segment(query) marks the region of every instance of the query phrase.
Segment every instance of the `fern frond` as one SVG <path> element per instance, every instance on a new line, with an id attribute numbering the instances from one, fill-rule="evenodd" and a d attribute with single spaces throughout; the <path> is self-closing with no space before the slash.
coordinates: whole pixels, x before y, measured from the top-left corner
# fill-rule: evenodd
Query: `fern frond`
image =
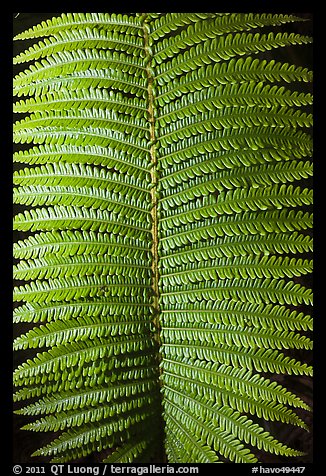
<path id="1" fill-rule="evenodd" d="M 89 109 L 96 108 L 105 108 L 108 106 L 112 114 L 117 113 L 127 113 L 137 118 L 146 116 L 146 103 L 143 99 L 137 98 L 130 98 L 126 99 L 121 93 L 117 93 L 111 90 L 93 88 L 85 89 L 77 89 L 72 96 L 70 91 L 64 88 L 62 90 L 50 92 L 40 97 L 30 98 L 25 100 L 21 100 L 14 104 L 14 112 L 32 112 L 54 110 L 64 110 L 77 109 L 81 106 Z"/>
<path id="2" fill-rule="evenodd" d="M 267 147 L 272 148 L 279 148 L 287 150 L 292 148 L 302 150 L 301 154 L 308 155 L 312 148 L 311 138 L 306 133 L 288 128 L 280 128 L 275 131 L 262 127 L 260 128 L 245 128 L 237 129 L 225 132 L 219 131 L 205 134 L 204 139 L 199 135 L 191 138 L 180 143 L 172 144 L 160 158 L 160 164 L 162 169 L 169 170 L 171 165 L 185 162 L 195 154 L 196 156 L 205 155 L 218 152 L 220 153 L 226 150 L 238 151 L 237 156 L 242 156 L 242 149 L 250 148 L 254 151 Z"/>
<path id="3" fill-rule="evenodd" d="M 277 162 L 274 164 L 265 164 L 254 166 L 233 167 L 226 171 L 220 172 L 218 171 L 214 174 L 209 174 L 210 170 L 206 170 L 201 167 L 201 172 L 202 176 L 199 178 L 194 174 L 194 170 L 185 173 L 177 178 L 180 185 L 176 186 L 173 193 L 167 188 L 162 190 L 162 195 L 161 204 L 164 209 L 177 206 L 199 197 L 208 195 L 217 191 L 221 192 L 226 189 L 239 188 L 250 186 L 257 188 L 260 186 L 269 186 L 275 183 L 285 183 L 307 178 L 313 174 L 313 166 L 310 161 L 301 161 L 289 160 L 285 163 Z M 175 175 L 171 181 L 171 177 L 167 177 L 163 184 L 163 188 L 168 184 L 175 183 L 176 177 Z M 188 175 L 188 181 L 184 184 L 184 178 Z"/>
<path id="4" fill-rule="evenodd" d="M 30 385 L 41 380 L 39 373 L 43 370 L 43 382 L 50 378 L 51 373 L 56 375 L 58 371 L 68 369 L 72 371 L 73 367 L 80 367 L 85 362 L 93 362 L 106 357 L 114 356 L 135 351 L 153 349 L 154 344 L 148 338 L 144 337 L 135 336 L 122 338 L 116 337 L 103 341 L 97 338 L 92 341 L 92 346 L 87 343 L 81 342 L 69 344 L 63 347 L 55 347 L 51 350 L 40 354 L 32 360 L 26 362 L 17 368 L 14 374 L 14 380 L 19 386 L 26 382 Z"/>
<path id="5" fill-rule="evenodd" d="M 70 74 L 79 71 L 84 71 L 89 68 L 112 68 L 115 64 L 119 64 L 119 68 L 122 71 L 128 70 L 131 74 L 141 75 L 144 70 L 141 60 L 130 54 L 112 52 L 109 50 L 92 49 L 65 51 L 55 53 L 46 59 L 42 59 L 34 64 L 30 69 L 20 73 L 14 79 L 13 86 L 24 86 L 33 81 L 43 79 L 48 79 L 60 75 Z"/>
<path id="6" fill-rule="evenodd" d="M 35 79 L 35 81 L 30 81 L 28 84 L 15 86 L 13 90 L 14 95 L 20 96 L 24 95 L 33 94 L 37 96 L 55 91 L 63 91 L 70 86 L 75 90 L 83 89 L 89 91 L 102 88 L 106 89 L 113 88 L 125 93 L 130 93 L 136 96 L 144 97 L 146 90 L 146 82 L 145 77 L 137 77 L 137 79 L 126 71 L 122 72 L 111 68 L 94 69 L 90 68 L 84 71 L 78 71 L 64 75 L 42 79 Z"/>
<path id="7" fill-rule="evenodd" d="M 146 153 L 145 140 L 141 141 L 139 144 L 135 145 L 132 140 L 125 140 L 124 134 L 104 128 L 88 127 L 84 127 L 79 129 L 67 127 L 50 127 L 27 129 L 15 132 L 14 138 L 14 142 L 29 143 L 33 140 L 36 143 L 41 143 L 54 144 L 59 146 L 66 141 L 67 145 L 74 144 L 83 146 L 88 143 L 92 145 L 104 147 L 117 147 L 118 150 L 122 150 L 128 154 L 135 154 L 139 153 L 140 157 L 144 158 Z"/>
<path id="8" fill-rule="evenodd" d="M 141 427 L 139 424 L 133 425 L 130 429 L 120 432 L 117 442 L 119 449 L 115 450 L 106 458 L 102 461 L 108 463 L 125 463 L 138 462 L 141 457 L 141 462 L 147 462 L 148 454 L 157 449 L 157 442 L 155 439 L 157 433 L 150 424 L 150 419 L 141 422 Z M 83 448 L 65 451 L 64 455 L 55 457 L 51 459 L 51 462 L 56 463 L 66 462 L 70 460 L 78 458 L 83 450 Z M 114 445 L 111 440 L 109 445 L 106 442 L 105 450 L 107 446 L 113 447 Z"/>
<path id="9" fill-rule="evenodd" d="M 165 104 L 186 93 L 195 91 L 212 85 L 216 86 L 222 84 L 246 81 L 268 81 L 272 82 L 281 80 L 289 83 L 295 81 L 299 81 L 308 82 L 312 80 L 312 72 L 305 68 L 291 64 L 277 62 L 274 60 L 262 60 L 248 56 L 245 58 L 233 58 L 229 61 L 200 67 L 194 71 L 182 76 L 175 87 L 169 83 L 161 86 L 157 99 L 161 107 Z"/>
<path id="10" fill-rule="evenodd" d="M 240 83 L 232 83 L 207 87 L 203 90 L 196 91 L 185 94 L 173 103 L 166 103 L 161 107 L 162 112 L 159 118 L 160 124 L 164 125 L 172 122 L 176 119 L 182 119 L 200 113 L 211 111 L 219 110 L 226 106 L 266 106 L 270 108 L 277 106 L 296 106 L 312 104 L 312 94 L 294 91 L 281 86 L 266 84 L 263 82 L 249 81 Z"/>
<path id="11" fill-rule="evenodd" d="M 276 350 L 256 348 L 254 349 L 246 349 L 245 353 L 236 346 L 218 345 L 220 346 L 203 346 L 200 344 L 177 344 L 163 343 L 163 356 L 174 358 L 176 352 L 180 352 L 186 357 L 192 359 L 197 359 L 210 362 L 217 362 L 235 367 L 241 367 L 249 370 L 253 369 L 258 372 L 268 372 L 280 374 L 297 375 L 303 374 L 311 376 L 313 372 L 312 367 L 304 363 L 299 362 L 294 359 L 287 356 Z"/>
<path id="12" fill-rule="evenodd" d="M 285 127 L 290 125 L 294 127 L 308 127 L 312 125 L 312 116 L 300 111 L 295 111 L 284 106 L 277 109 L 273 108 L 263 112 L 251 106 L 242 109 L 227 107 L 221 110 L 218 110 L 218 114 L 210 113 L 202 113 L 199 120 L 197 115 L 177 120 L 170 125 L 162 127 L 162 133 L 159 140 L 161 145 L 165 147 L 173 143 L 195 134 L 204 134 L 216 130 L 223 130 L 232 128 L 261 126 L 268 127 Z"/>
<path id="13" fill-rule="evenodd" d="M 242 189 L 238 188 L 225 192 L 220 193 L 215 203 L 202 206 L 195 201 L 185 207 L 179 207 L 178 212 L 173 214 L 170 208 L 162 218 L 162 230 L 170 229 L 210 217 L 215 217 L 224 214 L 232 214 L 244 211 L 249 212 L 274 208 L 279 209 L 287 207 L 293 207 L 304 204 L 307 205 L 312 203 L 312 191 L 308 189 L 303 190 L 299 187 L 294 188 L 292 185 L 287 186 L 282 184 L 281 186 L 275 185 L 268 187 L 264 187 Z M 187 211 L 183 211 L 186 207 Z"/>
<path id="14" fill-rule="evenodd" d="M 269 25 L 281 25 L 281 24 L 300 20 L 299 18 L 291 15 L 271 14 L 255 14 L 250 13 L 246 14 L 211 15 L 209 22 L 205 21 L 198 21 L 187 28 L 182 30 L 177 40 L 171 45 L 169 41 L 165 38 L 157 46 L 158 51 L 155 57 L 157 62 L 160 63 L 170 57 L 172 57 L 181 50 L 187 48 L 207 39 L 214 38 L 219 35 L 223 35 L 227 33 L 239 31 L 252 30 L 252 29 Z M 157 31 L 153 30 L 153 35 L 157 35 Z M 171 24 L 169 21 L 169 28 Z"/>
<path id="15" fill-rule="evenodd" d="M 155 400 L 154 396 L 148 395 L 120 402 L 104 404 L 100 407 L 82 409 L 77 411 L 65 412 L 60 413 L 59 416 L 55 415 L 51 415 L 36 421 L 30 424 L 26 425 L 23 429 L 35 431 L 57 431 L 76 426 L 80 426 L 92 422 L 97 422 L 107 418 L 131 412 L 135 409 L 140 408 L 147 405 L 151 405 Z"/>
<path id="16" fill-rule="evenodd" d="M 59 30 L 55 35 L 45 39 L 31 47 L 26 51 L 14 58 L 14 64 L 31 61 L 63 51 L 72 51 L 76 49 L 90 49 L 94 48 L 109 49 L 119 51 L 123 51 L 135 54 L 143 50 L 143 45 L 142 40 L 139 36 L 123 35 L 114 31 L 104 30 L 99 30 L 96 28 L 87 28 L 83 29 L 79 28 L 78 30 Z"/>
<path id="17" fill-rule="evenodd" d="M 213 447 L 215 451 L 221 454 L 226 458 L 228 458 L 236 463 L 242 462 L 247 463 L 257 462 L 256 457 L 251 453 L 249 449 L 244 448 L 240 441 L 226 431 L 219 429 L 219 432 L 214 431 L 215 426 L 212 421 L 198 418 L 199 419 L 194 418 L 190 412 L 186 412 L 180 404 L 180 400 L 176 404 L 166 397 L 166 407 L 169 412 L 173 416 L 182 424 L 183 428 L 187 429 L 189 433 L 193 433 L 195 426 L 198 426 L 202 435 L 201 440 L 201 448 L 206 441 L 209 446 Z"/>
<path id="18" fill-rule="evenodd" d="M 54 205 L 91 208 L 93 210 L 104 210 L 123 217 L 129 218 L 133 217 L 138 224 L 149 223 L 149 217 L 150 211 L 142 206 L 142 202 L 133 198 L 126 201 L 124 197 L 119 193 L 107 193 L 106 189 L 95 187 L 84 187 L 58 186 L 53 187 L 40 185 L 36 186 L 22 186 L 15 190 L 14 195 L 14 203 L 37 206 L 42 205 Z"/>
<path id="19" fill-rule="evenodd" d="M 162 335 L 167 341 L 184 342 L 193 342 L 195 343 L 204 342 L 210 345 L 225 343 L 231 346 L 235 345 L 239 347 L 248 347 L 252 348 L 257 347 L 273 349 L 277 348 L 279 349 L 283 348 L 312 349 L 312 343 L 310 339 L 295 333 L 286 331 L 278 331 L 247 329 L 240 327 L 223 326 L 219 325 L 215 327 L 211 324 L 205 327 L 205 324 L 193 326 L 179 324 L 178 326 L 162 326 Z"/>
<path id="20" fill-rule="evenodd" d="M 161 294 L 163 302 L 167 304 L 174 304 L 182 302 L 185 297 L 191 302 L 203 300 L 207 301 L 212 300 L 224 300 L 230 299 L 253 303 L 258 302 L 288 304 L 297 305 L 303 303 L 308 305 L 312 303 L 312 290 L 294 282 L 281 279 L 272 278 L 265 278 L 258 282 L 255 278 L 239 279 L 235 279 L 231 280 L 225 279 L 211 285 L 193 285 L 190 289 L 185 286 L 166 286 L 164 290 Z"/>
<path id="21" fill-rule="evenodd" d="M 171 414 L 167 414 L 165 417 L 167 424 L 167 439 L 166 443 L 167 447 L 167 453 L 170 462 L 175 463 L 183 461 L 186 462 L 198 461 L 200 463 L 208 463 L 219 462 L 219 459 L 215 451 L 212 450 L 209 446 L 198 440 L 198 437 L 193 435 L 185 430 L 185 428 Z"/>
<path id="22" fill-rule="evenodd" d="M 306 417 L 312 406 L 301 390 L 295 391 L 296 376 L 313 376 L 308 354 L 312 348 L 312 258 L 312 115 L 311 70 L 303 65 L 280 61 L 292 50 L 309 49 L 311 37 L 289 31 L 288 25 L 304 20 L 291 13 L 64 13 L 16 35 L 14 40 L 30 40 L 26 49 L 18 47 L 13 63 L 19 66 L 13 81 L 14 111 L 20 115 L 14 126 L 14 203 L 19 205 L 13 226 L 18 238 L 14 246 L 14 322 L 20 326 L 13 343 L 15 351 L 27 352 L 14 371 L 16 413 L 28 419 L 22 429 L 55 434 L 32 455 L 54 463 L 74 462 L 96 453 L 107 463 L 144 463 L 158 460 L 173 463 L 257 463 L 268 452 L 273 463 L 286 456 L 294 461 L 304 454 L 277 436 L 277 429 L 292 425 L 299 433 L 309 430 Z"/>
<path id="23" fill-rule="evenodd" d="M 53 114 L 48 112 L 40 111 L 14 124 L 14 132 L 23 133 L 25 129 L 30 130 L 40 128 L 57 125 L 64 128 L 67 124 L 71 127 L 92 126 L 99 128 L 103 128 L 107 127 L 112 130 L 141 137 L 146 137 L 148 133 L 145 121 L 140 119 L 130 119 L 129 125 L 117 114 L 113 111 L 106 111 L 102 109 L 88 109 L 86 108 L 81 110 L 75 109 L 71 111 L 61 110 L 55 110 Z"/>
<path id="24" fill-rule="evenodd" d="M 128 228 L 131 230 L 133 235 L 140 240 L 146 241 L 146 237 L 150 234 L 150 230 L 148 226 L 137 226 L 125 217 L 123 221 L 115 214 L 110 213 L 105 210 L 100 211 L 82 207 L 55 205 L 53 207 L 32 209 L 16 215 L 14 222 L 15 229 L 20 230 L 30 231 L 45 230 L 76 229 L 96 231 L 109 231 L 114 234 L 124 233 L 121 230 L 127 231 L 126 235 L 128 236 Z"/>
<path id="25" fill-rule="evenodd" d="M 102 294 L 113 297 L 118 296 L 135 296 L 142 291 L 146 294 L 146 289 L 150 291 L 150 284 L 140 284 L 136 277 L 128 278 L 118 276 L 93 275 L 83 279 L 78 276 L 74 276 L 67 278 L 56 278 L 45 281 L 34 281 L 24 286 L 20 286 L 15 289 L 14 296 L 14 301 L 25 301 L 44 302 L 64 300 L 76 300 L 81 298 L 92 297 Z"/>
<path id="26" fill-rule="evenodd" d="M 246 54 L 261 52 L 282 46 L 300 44 L 304 44 L 312 42 L 311 38 L 296 34 L 280 33 L 275 34 L 271 32 L 268 35 L 264 34 L 241 33 L 231 34 L 205 42 L 201 45 L 191 48 L 184 53 L 179 60 L 164 63 L 164 69 L 158 65 L 157 70 L 157 80 L 160 85 L 172 80 L 179 75 L 194 70 L 204 65 L 228 60 L 234 57 Z"/>
<path id="27" fill-rule="evenodd" d="M 225 257 L 232 258 L 236 256 L 246 256 L 250 255 L 266 256 L 276 253 L 280 254 L 289 253 L 300 253 L 312 251 L 312 237 L 297 232 L 287 233 L 280 233 L 271 233 L 268 235 L 250 234 L 243 236 L 239 235 L 222 237 L 207 241 L 207 243 L 199 243 L 185 247 L 181 251 L 179 250 L 172 253 L 163 253 L 162 259 L 162 266 L 164 263 L 164 268 L 173 268 L 184 265 L 189 265 L 196 262 L 207 261 Z"/>
<path id="28" fill-rule="evenodd" d="M 167 396 L 167 400 L 178 405 L 182 401 L 184 406 L 190 411 L 200 415 L 201 419 L 205 421 L 212 421 L 219 427 L 219 431 L 232 434 L 234 426 L 237 432 L 235 436 L 240 438 L 243 441 L 271 453 L 281 454 L 289 456 L 297 456 L 303 453 L 291 449 L 276 440 L 267 432 L 240 413 L 229 408 L 212 406 L 203 399 L 194 398 L 194 392 L 182 392 L 175 388 L 171 388 L 166 384 L 165 389 Z M 238 422 L 234 425 L 234 419 Z"/>
<path id="29" fill-rule="evenodd" d="M 192 13 L 188 14 L 180 13 L 168 13 L 164 15 L 160 14 L 150 13 L 146 18 L 151 21 L 151 37 L 155 40 L 172 32 L 183 26 L 198 22 L 205 19 L 209 20 L 217 16 L 219 16 L 222 14 L 214 13 Z"/>
<path id="30" fill-rule="evenodd" d="M 39 186 L 58 186 L 73 186 L 80 187 L 87 186 L 89 187 L 94 186 L 101 189 L 109 189 L 113 193 L 119 193 L 124 196 L 128 195 L 145 200 L 150 192 L 148 183 L 148 191 L 144 186 L 146 185 L 143 180 L 113 172 L 104 168 L 92 167 L 84 163 L 54 162 L 53 164 L 48 163 L 39 167 L 33 167 L 21 169 L 14 174 L 13 178 L 15 185 L 28 186 L 32 186 L 36 180 Z"/>
<path id="31" fill-rule="evenodd" d="M 117 417 L 108 421 L 104 420 L 104 422 L 100 424 L 92 424 L 90 423 L 73 430 L 68 430 L 50 444 L 38 450 L 33 454 L 34 456 L 43 455 L 49 455 L 54 456 L 63 452 L 67 449 L 71 450 L 71 449 L 83 447 L 85 449 L 89 446 L 87 453 L 91 453 L 97 447 L 99 439 L 105 440 L 107 436 L 111 436 L 113 434 L 117 434 L 130 427 L 136 417 L 137 423 L 153 416 L 154 410 L 145 409 L 143 410 L 138 410 L 136 414 L 124 415 L 121 418 Z"/>
<path id="32" fill-rule="evenodd" d="M 58 320 L 65 320 L 80 316 L 92 316 L 96 317 L 100 315 L 119 315 L 122 313 L 127 313 L 133 315 L 145 314 L 150 313 L 151 307 L 150 303 L 144 303 L 139 301 L 138 297 L 129 296 L 125 299 L 122 297 L 115 299 L 111 297 L 105 297 L 104 287 L 98 289 L 98 295 L 94 298 L 81 299 L 77 302 L 71 302 L 59 301 L 48 303 L 44 302 L 40 303 L 33 302 L 24 304 L 15 309 L 14 314 L 14 322 L 40 322 Z"/>
<path id="33" fill-rule="evenodd" d="M 94 274 L 101 275 L 122 275 L 127 277 L 134 275 L 142 279 L 150 278 L 150 265 L 143 264 L 143 261 L 138 262 L 134 261 L 126 262 L 126 257 L 122 262 L 111 257 L 109 260 L 105 255 L 100 258 L 90 256 L 85 259 L 84 257 L 75 259 L 73 256 L 70 260 L 60 260 L 54 257 L 51 259 L 47 258 L 39 259 L 27 262 L 21 260 L 18 266 L 14 266 L 14 277 L 21 280 L 38 279 L 45 279 L 50 278 L 78 276 L 80 277 Z"/>
<path id="34" fill-rule="evenodd" d="M 273 162 L 277 162 L 275 166 L 285 170 L 291 167 L 289 164 L 301 163 L 295 159 L 302 159 L 306 157 L 310 154 L 309 148 L 303 147 L 300 148 L 293 145 L 290 153 L 285 150 L 264 146 L 257 150 L 253 150 L 244 145 L 242 149 L 236 149 L 232 151 L 221 151 L 216 154 L 207 154 L 208 158 L 199 162 L 198 158 L 194 158 L 189 161 L 187 165 L 182 167 L 174 165 L 173 170 L 166 176 L 162 178 L 162 189 L 165 196 L 169 187 L 175 187 L 181 184 L 186 188 L 185 182 L 191 181 L 195 179 L 199 181 L 200 176 L 211 173 L 219 173 L 222 185 L 225 177 L 226 183 L 226 188 L 230 188 L 230 180 L 234 186 L 234 169 L 240 167 L 246 180 L 241 181 L 241 184 L 247 186 L 252 179 L 254 186 L 256 177 L 255 171 L 261 167 L 263 174 L 264 167 L 270 168 L 272 176 L 275 176 L 274 165 Z M 174 193 L 169 190 L 170 194 Z M 267 180 L 271 183 L 271 179 Z M 229 182 L 228 177 L 231 177 Z"/>
<path id="35" fill-rule="evenodd" d="M 275 233 L 309 229 L 313 226 L 312 219 L 312 214 L 301 210 L 292 210 L 288 211 L 284 210 L 271 210 L 252 213 L 246 212 L 242 214 L 224 215 L 211 219 L 209 224 L 198 226 L 198 222 L 182 228 L 177 232 L 168 232 L 161 239 L 163 250 L 169 250 L 205 240 L 215 239 L 220 236 L 226 236 L 255 235 L 259 233 L 264 236 L 268 233 L 274 232 Z"/>
<path id="36" fill-rule="evenodd" d="M 312 329 L 312 320 L 311 316 L 292 310 L 292 311 L 281 305 L 273 304 L 243 302 L 235 301 L 214 302 L 210 302 L 209 309 L 206 302 L 180 304 L 173 306 L 167 306 L 162 312 L 165 324 L 184 322 L 195 323 L 219 324 L 245 327 L 251 328 L 253 327 L 265 329 L 290 330 L 305 330 Z"/>
<path id="37" fill-rule="evenodd" d="M 64 257 L 83 255 L 109 255 L 119 257 L 125 256 L 130 258 L 147 260 L 149 249 L 148 245 L 144 244 L 135 238 L 131 236 L 127 238 L 105 233 L 98 233 L 90 231 L 70 230 L 63 230 L 61 231 L 52 231 L 36 234 L 31 236 L 25 240 L 21 240 L 14 244 L 13 251 L 15 257 L 22 259 L 32 259 L 51 254 Z"/>
<path id="38" fill-rule="evenodd" d="M 15 349 L 35 348 L 45 346 L 50 347 L 69 342 L 76 342 L 80 340 L 93 339 L 96 337 L 102 337 L 122 335 L 142 334 L 153 330 L 151 321 L 151 317 L 141 316 L 137 318 L 133 316 L 117 316 L 111 320 L 99 319 L 87 317 L 79 318 L 74 320 L 55 322 L 33 329 L 26 334 L 15 339 L 14 344 Z"/>
<path id="39" fill-rule="evenodd" d="M 32 147 L 27 150 L 20 151 L 14 154 L 14 161 L 32 165 L 37 164 L 45 164 L 50 161 L 54 163 L 63 162 L 72 163 L 77 162 L 83 164 L 91 164 L 105 166 L 109 168 L 113 168 L 118 171 L 124 173 L 128 170 L 136 177 L 148 179 L 148 172 L 149 164 L 140 159 L 128 155 L 122 152 L 113 151 L 113 149 L 99 146 L 78 146 L 60 144 L 59 148 L 57 144 L 47 144 L 36 147 Z"/>
<path id="40" fill-rule="evenodd" d="M 190 379 L 193 386 L 196 381 L 196 375 L 200 373 L 200 381 L 197 382 L 199 387 L 201 383 L 211 388 L 211 392 L 207 393 L 214 395 L 214 401 L 218 402 L 220 400 L 225 405 L 230 404 L 233 398 L 238 406 L 242 400 L 250 400 L 250 405 L 259 406 L 267 413 L 270 402 L 275 402 L 303 408 L 309 411 L 310 407 L 298 397 L 280 385 L 245 369 L 230 366 L 211 362 L 205 363 L 199 360 L 189 360 L 180 357 L 173 360 L 167 358 L 162 362 L 162 366 L 169 374 L 169 378 Z M 256 408 L 248 411 L 255 415 Z M 199 373 L 197 368 L 203 369 Z M 226 394 L 226 399 L 222 396 Z M 219 388 L 214 390 L 215 386 Z"/>
<path id="41" fill-rule="evenodd" d="M 118 14 L 98 13 L 63 13 L 61 16 L 50 19 L 41 23 L 20 34 L 15 36 L 14 40 L 20 40 L 52 35 L 58 32 L 61 32 L 67 29 L 73 29 L 83 27 L 100 26 L 109 30 L 114 30 L 118 29 L 122 32 L 130 32 L 129 31 L 137 33 L 141 27 L 138 18 L 134 16 Z"/>
<path id="42" fill-rule="evenodd" d="M 255 259 L 250 256 L 242 258 L 225 258 L 217 260 L 210 260 L 210 264 L 204 263 L 200 266 L 196 261 L 195 265 L 187 266 L 180 266 L 177 271 L 172 269 L 166 268 L 161 276 L 163 285 L 175 285 L 195 283 L 212 279 L 214 282 L 220 279 L 245 278 L 265 278 L 293 277 L 312 272 L 312 261 L 292 258 L 287 257 L 283 258 L 274 256 L 269 257 L 267 256 L 259 256 Z"/>
<path id="43" fill-rule="evenodd" d="M 54 395 L 46 396 L 36 402 L 29 405 L 18 410 L 19 414 L 34 415 L 56 413 L 77 408 L 82 408 L 85 406 L 96 406 L 97 403 L 101 403 L 123 397 L 128 397 L 142 393 L 152 392 L 157 384 L 157 380 L 152 374 L 151 378 L 139 378 L 139 374 L 137 380 L 125 378 L 125 380 L 118 379 L 114 382 L 104 386 L 100 386 L 97 384 L 85 386 L 85 380 L 80 384 L 78 394 L 74 390 L 76 387 L 71 386 L 71 388 L 60 390 Z M 48 387 L 39 387 L 37 392 L 35 388 L 29 389 L 24 389 L 17 392 L 15 399 L 17 401 L 25 400 L 33 396 L 47 393 Z"/>

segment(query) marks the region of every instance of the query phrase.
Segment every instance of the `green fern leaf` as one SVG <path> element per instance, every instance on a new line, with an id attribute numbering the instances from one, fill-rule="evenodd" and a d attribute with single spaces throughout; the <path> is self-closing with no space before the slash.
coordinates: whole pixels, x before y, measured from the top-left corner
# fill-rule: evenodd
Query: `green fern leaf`
<path id="1" fill-rule="evenodd" d="M 312 322 L 312 188 L 312 71 L 303 65 L 285 61 L 289 51 L 310 51 L 311 38 L 288 28 L 304 20 L 290 13 L 63 13 L 15 35 L 14 111 L 18 118 L 14 125 L 14 231 L 14 323 L 18 326 L 13 345 L 20 357 L 14 373 L 16 414 L 27 420 L 23 430 L 53 434 L 32 456 L 55 463 L 75 462 L 97 453 L 105 463 L 258 463 L 269 453 L 268 461 L 305 461 L 304 448 L 285 441 L 278 429 L 295 427 L 302 434 L 309 429 L 310 397 L 294 389 L 297 377 L 311 379 Z M 27 50 L 20 47 L 20 40 L 30 40 Z"/>

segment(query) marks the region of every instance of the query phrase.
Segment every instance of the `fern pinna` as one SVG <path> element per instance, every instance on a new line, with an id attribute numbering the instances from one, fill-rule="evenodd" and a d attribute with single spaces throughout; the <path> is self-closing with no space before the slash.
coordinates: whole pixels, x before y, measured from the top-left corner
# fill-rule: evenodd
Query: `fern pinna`
<path id="1" fill-rule="evenodd" d="M 66 13 L 43 22 L 14 38 L 34 43 L 15 57 L 14 63 L 31 63 L 14 77 L 15 111 L 20 116 L 14 127 L 14 141 L 25 145 L 15 151 L 14 202 L 24 208 L 17 211 L 13 227 L 21 233 L 14 246 L 16 288 L 14 319 L 26 331 L 14 340 L 14 349 L 29 349 L 29 357 L 14 371 L 15 400 L 22 403 L 15 412 L 28 416 L 24 429 L 55 434 L 54 438 L 33 453 L 54 462 L 74 461 L 98 452 L 104 462 L 145 462 L 160 457 L 167 462 L 264 462 L 264 454 L 271 454 L 276 462 L 285 455 L 296 461 L 302 453 L 269 431 L 272 422 L 308 430 L 304 415 L 311 409 L 306 401 L 280 383 L 280 376 L 312 375 L 311 365 L 300 358 L 311 348 L 311 288 L 304 275 L 311 273 L 312 192 L 307 180 L 312 174 L 311 106 L 312 96 L 305 84 L 313 80 L 310 69 L 280 60 L 280 52 L 312 42 L 310 37 L 288 31 L 301 19 L 289 14 L 251 14 L 176 13 L 156 14 Z"/>

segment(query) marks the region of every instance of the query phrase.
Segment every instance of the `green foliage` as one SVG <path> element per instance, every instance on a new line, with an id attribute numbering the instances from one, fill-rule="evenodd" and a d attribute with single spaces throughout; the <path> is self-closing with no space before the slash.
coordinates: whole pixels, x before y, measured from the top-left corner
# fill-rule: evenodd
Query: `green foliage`
<path id="1" fill-rule="evenodd" d="M 309 430 L 304 414 L 311 410 L 307 402 L 279 382 L 279 376 L 313 375 L 307 354 L 312 348 L 311 290 L 309 276 L 312 271 L 312 192 L 309 180 L 312 175 L 311 93 L 306 83 L 313 81 L 310 69 L 278 60 L 280 48 L 287 49 L 311 43 L 311 37 L 286 32 L 288 24 L 302 21 L 293 15 L 249 13 L 229 14 L 199 13 L 136 14 L 68 13 L 46 21 L 16 36 L 16 40 L 36 39 L 34 44 L 14 57 L 14 64 L 31 63 L 14 77 L 15 112 L 20 116 L 14 126 L 15 151 L 14 160 L 18 165 L 14 175 L 14 201 L 19 207 L 13 225 L 19 236 L 14 245 L 15 308 L 13 321 L 23 329 L 14 342 L 14 349 L 30 353 L 15 369 L 17 413 L 30 417 L 23 430 L 57 433 L 53 440 L 33 453 L 54 462 L 74 461 L 97 451 L 105 462 L 131 463 L 158 460 L 172 462 L 255 462 L 264 459 L 264 452 L 294 458 L 303 454 L 268 431 L 267 421 L 299 427 L 302 432 Z"/>

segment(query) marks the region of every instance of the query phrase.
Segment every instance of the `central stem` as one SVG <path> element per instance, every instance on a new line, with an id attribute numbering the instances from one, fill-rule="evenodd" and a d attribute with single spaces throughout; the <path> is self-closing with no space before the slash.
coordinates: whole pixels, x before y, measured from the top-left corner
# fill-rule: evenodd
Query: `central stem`
<path id="1" fill-rule="evenodd" d="M 158 349 L 157 355 L 159 374 L 161 377 L 162 371 L 160 365 L 162 357 L 160 352 L 161 346 L 161 333 L 160 316 L 159 293 L 159 276 L 158 229 L 158 182 L 159 176 L 158 171 L 156 149 L 155 120 L 155 108 L 154 103 L 155 97 L 153 85 L 154 79 L 154 74 L 152 68 L 152 61 L 153 53 L 150 44 L 149 27 L 146 21 L 146 15 L 143 15 L 144 47 L 146 55 L 145 59 L 148 89 L 147 87 L 148 101 L 148 117 L 150 137 L 149 138 L 149 149 L 151 164 L 150 175 L 151 173 L 151 196 L 152 206 L 151 210 L 152 226 L 152 246 L 151 250 L 152 256 L 152 280 L 153 302 L 153 322 L 155 329 L 154 338 L 157 343 Z M 159 423 L 160 427 L 160 432 L 161 446 L 156 456 L 160 462 L 166 463 L 166 455 L 164 449 L 164 441 L 165 435 L 164 430 L 163 419 L 161 418 Z M 158 391 L 163 382 L 159 378 L 159 384 Z"/>
<path id="2" fill-rule="evenodd" d="M 158 243 L 158 176 L 156 150 L 154 102 L 154 94 L 153 87 L 154 75 L 152 69 L 152 52 L 149 41 L 149 28 L 145 17 L 143 22 L 144 40 L 144 45 L 146 56 L 145 60 L 146 64 L 146 69 L 148 89 L 148 116 L 150 136 L 149 148 L 151 163 L 151 193 L 152 207 L 151 211 L 152 223 L 152 278 L 153 300 L 153 320 L 155 328 L 155 338 L 160 348 L 161 344 L 160 329 L 159 286 L 159 266 Z"/>

